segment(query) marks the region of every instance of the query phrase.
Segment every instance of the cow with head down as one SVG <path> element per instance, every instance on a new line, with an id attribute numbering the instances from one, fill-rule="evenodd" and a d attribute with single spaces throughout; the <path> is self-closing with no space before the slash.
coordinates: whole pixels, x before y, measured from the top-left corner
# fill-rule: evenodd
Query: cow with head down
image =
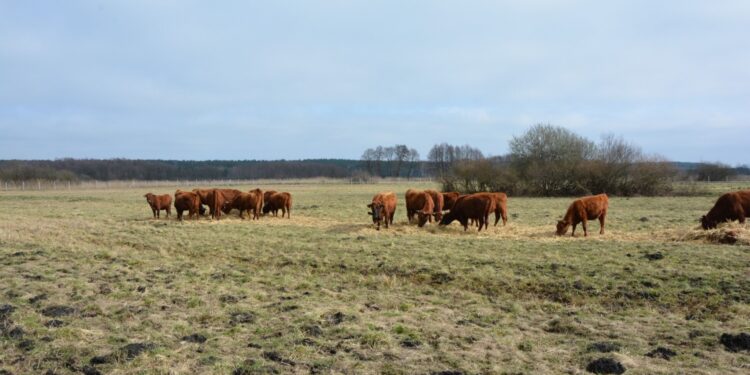
<path id="1" fill-rule="evenodd" d="M 750 190 L 742 190 L 726 193 L 720 196 L 714 205 L 707 214 L 701 217 L 700 221 L 703 229 L 712 229 L 717 227 L 719 223 L 729 221 L 738 220 L 740 224 L 744 224 L 747 216 L 750 216 Z"/>
<path id="2" fill-rule="evenodd" d="M 234 197 L 243 192 L 235 189 L 215 189 L 194 189 L 193 192 L 199 195 L 202 204 L 205 204 L 209 206 L 209 212 L 212 218 L 219 219 L 225 204 L 232 201 Z"/>
<path id="3" fill-rule="evenodd" d="M 412 220 L 416 215 L 418 227 L 423 227 L 427 221 L 431 221 L 434 216 L 436 215 L 434 202 L 430 194 L 425 191 L 420 191 L 409 189 L 405 194 L 407 210 L 407 216 L 410 222 L 414 221 Z"/>
<path id="4" fill-rule="evenodd" d="M 152 210 L 153 216 L 155 218 L 159 218 L 161 209 L 166 211 L 167 219 L 171 213 L 172 198 L 169 194 L 161 195 L 155 195 L 151 193 L 148 193 L 144 195 L 146 199 Z"/>
<path id="5" fill-rule="evenodd" d="M 196 220 L 199 218 L 199 214 L 202 208 L 201 200 L 198 194 L 193 192 L 188 192 L 177 190 L 174 196 L 174 204 L 177 214 L 177 219 L 181 221 L 183 220 L 183 212 L 187 210 L 189 213 L 189 218 L 195 218 Z"/>
<path id="6" fill-rule="evenodd" d="M 431 189 L 428 189 L 424 191 L 429 194 L 432 199 L 434 205 L 433 212 L 434 214 L 429 217 L 429 221 L 432 222 L 432 217 L 434 216 L 437 222 L 442 218 L 442 212 L 444 208 L 444 199 L 443 194 L 435 190 Z"/>
<path id="7" fill-rule="evenodd" d="M 443 210 L 448 210 L 452 209 L 457 199 L 459 198 L 460 194 L 457 192 L 443 192 L 442 194 L 444 203 L 443 206 Z"/>
<path id="8" fill-rule="evenodd" d="M 268 201 L 265 201 L 262 211 L 264 215 L 272 212 L 274 216 L 277 216 L 278 211 L 281 210 L 282 212 L 282 219 L 286 213 L 287 218 L 290 218 L 291 209 L 292 205 L 292 197 L 290 193 L 286 192 L 282 192 L 273 194 L 269 197 Z"/>
<path id="9" fill-rule="evenodd" d="M 460 196 L 455 202 L 452 209 L 444 215 L 439 224 L 443 226 L 451 224 L 453 221 L 458 220 L 466 231 L 472 220 L 479 224 L 478 232 L 487 227 L 488 215 L 493 208 L 495 198 L 486 193 L 479 193 L 470 195 Z"/>
<path id="10" fill-rule="evenodd" d="M 557 226 L 556 234 L 560 236 L 564 235 L 572 224 L 572 231 L 571 235 L 575 237 L 575 231 L 577 224 L 581 223 L 584 231 L 584 237 L 587 237 L 587 221 L 590 220 L 598 219 L 600 223 L 600 234 L 604 234 L 605 219 L 607 214 L 608 206 L 608 196 L 604 194 L 585 197 L 576 200 L 571 204 L 562 220 L 558 221 Z"/>
<path id="11" fill-rule="evenodd" d="M 396 195 L 392 192 L 382 192 L 375 195 L 372 200 L 367 206 L 371 211 L 367 213 L 372 216 L 373 223 L 377 225 L 376 229 L 379 230 L 382 222 L 384 222 L 386 228 L 389 228 L 389 224 L 392 225 L 397 203 Z"/>
<path id="12" fill-rule="evenodd" d="M 252 219 L 259 219 L 261 210 L 263 206 L 263 192 L 259 189 L 255 189 L 246 193 L 242 192 L 234 197 L 232 200 L 227 202 L 222 210 L 224 213 L 228 213 L 233 209 L 239 210 L 240 218 L 244 219 L 243 212 L 247 211 L 248 213 L 253 212 Z"/>

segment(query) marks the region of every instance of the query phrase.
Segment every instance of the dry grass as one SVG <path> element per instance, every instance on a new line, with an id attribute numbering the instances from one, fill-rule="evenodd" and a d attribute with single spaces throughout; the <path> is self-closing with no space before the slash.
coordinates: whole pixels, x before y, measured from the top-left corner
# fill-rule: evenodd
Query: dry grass
<path id="1" fill-rule="evenodd" d="M 714 231 L 697 231 L 697 218 L 711 207 L 715 197 L 654 198 L 612 198 L 606 234 L 598 235 L 598 223 L 592 223 L 590 237 L 554 237 L 554 222 L 564 211 L 570 199 L 510 198 L 510 224 L 480 233 L 457 226 L 420 228 L 407 224 L 400 200 L 395 227 L 377 232 L 369 223 L 365 205 L 377 189 L 404 192 L 409 185 L 304 185 L 260 187 L 289 191 L 295 196 L 291 219 L 240 220 L 236 215 L 217 222 L 204 219 L 196 222 L 152 219 L 141 190 L 0 193 L 0 303 L 15 307 L 0 326 L 0 369 L 16 374 L 53 372 L 57 374 L 80 373 L 86 365 L 111 374 L 160 373 L 428 373 L 450 369 L 467 373 L 582 373 L 590 360 L 605 356 L 615 357 L 633 374 L 719 374 L 748 372 L 750 354 L 726 352 L 717 339 L 724 332 L 747 332 L 750 313 L 750 257 L 746 228 L 733 223 Z M 155 346 L 130 359 L 121 348 L 131 343 L 149 343 Z M 644 355 L 660 345 L 678 352 L 670 361 Z M 75 310 L 69 315 L 52 318 L 44 315 L 46 307 L 67 306 Z M 592 343 L 613 342 L 619 347 L 613 354 L 591 351 Z M 738 240 L 734 245 L 717 245 L 713 239 L 734 231 Z M 205 337 L 204 343 L 185 342 L 182 338 L 196 333 Z M 107 363 L 91 365 L 92 358 L 115 354 Z M 55 318 L 62 322 L 60 327 L 47 326 Z"/>

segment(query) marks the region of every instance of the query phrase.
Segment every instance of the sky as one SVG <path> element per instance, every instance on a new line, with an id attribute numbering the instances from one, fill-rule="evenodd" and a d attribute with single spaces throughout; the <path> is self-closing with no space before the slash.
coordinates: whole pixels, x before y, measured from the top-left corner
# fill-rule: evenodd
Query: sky
<path id="1" fill-rule="evenodd" d="M 108 0 L 104 1 L 0 1 L 0 159 L 108 158 L 169 159 L 264 159 L 359 158 L 367 147 L 405 144 L 418 150 L 424 158 L 434 143 L 469 144 L 492 156 L 508 153 L 508 142 L 538 122 L 562 126 L 595 141 L 605 134 L 614 134 L 641 147 L 643 151 L 677 161 L 719 161 L 733 165 L 750 163 L 750 0 L 698 1 L 557 1 L 553 0 L 523 1 L 359 1 L 355 0 L 273 1 Z"/>

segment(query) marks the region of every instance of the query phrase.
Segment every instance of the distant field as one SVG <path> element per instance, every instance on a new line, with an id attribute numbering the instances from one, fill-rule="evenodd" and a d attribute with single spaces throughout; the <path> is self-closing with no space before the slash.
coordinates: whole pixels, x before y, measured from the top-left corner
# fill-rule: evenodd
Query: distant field
<path id="1" fill-rule="evenodd" d="M 265 217 L 258 221 L 241 220 L 234 214 L 219 221 L 154 220 L 143 196 L 147 189 L 1 192 L 0 202 L 0 374 L 86 373 L 126 374 L 177 373 L 181 374 L 336 373 L 430 374 L 445 371 L 468 374 L 580 374 L 597 358 L 612 358 L 624 366 L 629 374 L 750 374 L 750 351 L 730 352 L 718 340 L 723 333 L 750 333 L 750 230 L 735 223 L 710 233 L 698 230 L 698 218 L 712 206 L 719 192 L 750 187 L 748 182 L 709 185 L 715 195 L 694 197 L 611 198 L 605 235 L 600 236 L 598 222 L 590 223 L 590 237 L 555 237 L 554 226 L 569 204 L 570 198 L 509 198 L 510 224 L 477 234 L 475 229 L 464 232 L 460 226 L 420 228 L 407 224 L 402 193 L 409 187 L 427 187 L 426 183 L 384 185 L 311 184 L 263 185 L 259 188 L 289 191 L 294 197 L 291 219 Z M 372 227 L 366 206 L 374 192 L 393 189 L 399 197 L 395 226 L 378 232 Z M 725 231 L 732 231 L 738 242 L 732 246 L 714 243 Z M 656 355 L 646 355 L 661 346 L 676 353 L 668 360 Z M 173 194 L 175 187 L 159 187 L 151 192 Z M 245 191 L 256 186 L 236 186 Z"/>

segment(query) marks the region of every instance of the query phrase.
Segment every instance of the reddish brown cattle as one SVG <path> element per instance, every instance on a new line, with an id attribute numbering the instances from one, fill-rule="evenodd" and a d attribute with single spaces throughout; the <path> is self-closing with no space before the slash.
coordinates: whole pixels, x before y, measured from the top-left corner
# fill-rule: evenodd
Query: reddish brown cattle
<path id="1" fill-rule="evenodd" d="M 259 189 L 255 189 L 246 193 L 242 192 L 234 197 L 231 202 L 225 205 L 223 211 L 226 213 L 233 209 L 238 209 L 240 213 L 240 218 L 244 219 L 243 212 L 247 211 L 248 213 L 253 212 L 252 219 L 259 219 L 261 210 L 263 206 L 263 192 Z"/>
<path id="2" fill-rule="evenodd" d="M 434 216 L 437 222 L 442 219 L 442 213 L 444 205 L 444 199 L 442 193 L 432 189 L 428 189 L 424 191 L 429 194 L 433 201 L 434 207 L 434 215 L 429 216 L 429 221 L 432 222 L 432 216 Z"/>
<path id="3" fill-rule="evenodd" d="M 212 218 L 220 218 L 222 209 L 224 208 L 224 204 L 234 199 L 241 191 L 234 189 L 194 189 L 193 192 L 199 195 L 202 204 L 205 204 L 209 206 L 209 212 Z M 215 207 L 219 208 L 219 212 L 216 212 Z M 213 192 L 218 192 L 222 194 L 217 195 Z M 220 205 L 216 206 L 217 202 Z"/>
<path id="4" fill-rule="evenodd" d="M 264 215 L 270 212 L 273 212 L 274 216 L 277 216 L 278 210 L 282 210 L 282 219 L 286 213 L 288 219 L 290 216 L 292 202 L 292 198 L 290 193 L 286 192 L 279 192 L 281 193 L 276 193 L 270 196 L 268 201 L 264 205 L 262 210 Z"/>
<path id="5" fill-rule="evenodd" d="M 263 195 L 264 197 L 264 202 L 268 202 L 270 199 L 270 198 L 272 195 L 277 193 L 277 191 L 273 190 L 267 190 L 269 191 L 265 191 Z"/>
<path id="6" fill-rule="evenodd" d="M 151 208 L 154 218 L 159 218 L 161 209 L 166 211 L 166 217 L 168 218 L 171 213 L 172 198 L 169 194 L 161 195 L 155 195 L 151 193 L 148 193 L 144 195 Z"/>
<path id="7" fill-rule="evenodd" d="M 389 229 L 389 224 L 393 225 L 393 220 L 397 204 L 397 200 L 396 195 L 392 192 L 381 192 L 374 196 L 371 203 L 367 205 L 371 210 L 368 214 L 372 216 L 373 223 L 377 224 L 377 230 L 379 230 L 382 222 L 385 221 L 385 227 Z"/>
<path id="8" fill-rule="evenodd" d="M 430 194 L 425 191 L 418 191 L 410 189 L 405 193 L 407 208 L 407 216 L 411 223 L 415 215 L 417 216 L 417 222 L 419 227 L 423 227 L 426 222 L 436 215 L 434 202 Z"/>
<path id="9" fill-rule="evenodd" d="M 475 193 L 477 194 L 481 194 L 488 197 L 493 201 L 490 208 L 490 212 L 494 212 L 495 218 L 494 226 L 496 226 L 500 219 L 502 218 L 504 227 L 506 225 L 508 220 L 507 215 L 507 196 L 505 193 L 497 192 L 485 192 L 481 193 Z M 489 218 L 486 218 L 488 224 L 489 222 Z"/>
<path id="10" fill-rule="evenodd" d="M 174 204 L 177 214 L 177 219 L 182 221 L 183 217 L 183 211 L 187 210 L 189 213 L 189 218 L 193 218 L 195 214 L 195 219 L 198 219 L 201 206 L 201 201 L 199 195 L 195 193 L 191 192 L 184 192 L 180 190 L 176 190 L 174 198 Z"/>
<path id="11" fill-rule="evenodd" d="M 487 218 L 492 207 L 494 198 L 487 194 L 474 194 L 466 196 L 462 196 L 457 199 L 452 209 L 446 214 L 445 214 L 440 222 L 440 225 L 448 225 L 455 220 L 459 221 L 466 231 L 469 225 L 469 220 L 475 220 L 479 225 L 478 231 L 481 231 L 483 227 L 487 228 Z"/>
<path id="12" fill-rule="evenodd" d="M 750 216 L 750 190 L 742 190 L 738 191 L 726 193 L 719 197 L 714 205 L 707 214 L 701 217 L 701 224 L 703 229 L 709 229 L 716 228 L 719 223 L 729 221 L 738 220 L 740 224 L 744 224 L 747 216 Z"/>
<path id="13" fill-rule="evenodd" d="M 577 224 L 581 222 L 584 232 L 584 236 L 587 236 L 587 221 L 599 218 L 600 226 L 600 234 L 604 233 L 605 220 L 608 208 L 608 198 L 606 194 L 585 197 L 575 200 L 569 207 L 563 219 L 557 222 L 557 235 L 564 235 L 567 231 L 568 227 L 572 225 L 572 237 L 574 235 Z"/>
<path id="14" fill-rule="evenodd" d="M 459 198 L 460 194 L 457 192 L 444 192 L 442 193 L 444 202 L 443 206 L 443 210 L 451 210 L 454 205 L 457 199 Z"/>

